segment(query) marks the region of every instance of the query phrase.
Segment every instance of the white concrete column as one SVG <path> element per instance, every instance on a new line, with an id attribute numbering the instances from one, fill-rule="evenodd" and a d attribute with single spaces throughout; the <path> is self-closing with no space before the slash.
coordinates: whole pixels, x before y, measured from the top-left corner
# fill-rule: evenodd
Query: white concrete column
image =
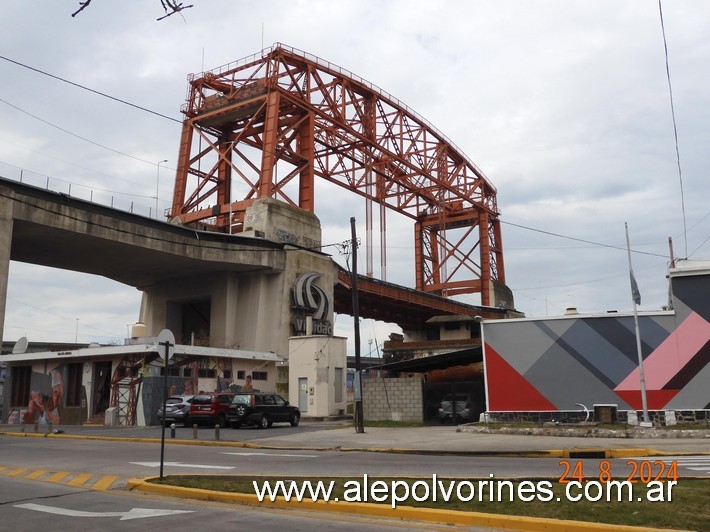
<path id="1" fill-rule="evenodd" d="M 4 340 L 4 332 L 5 314 L 9 273 L 9 268 L 13 228 L 13 200 L 6 198 L 0 198 L 0 340 Z"/>

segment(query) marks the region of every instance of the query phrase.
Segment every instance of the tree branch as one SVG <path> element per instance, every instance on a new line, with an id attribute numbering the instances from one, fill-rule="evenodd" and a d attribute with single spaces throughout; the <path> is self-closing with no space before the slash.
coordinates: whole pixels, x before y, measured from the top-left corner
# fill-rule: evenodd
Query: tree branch
<path id="1" fill-rule="evenodd" d="M 176 0 L 160 0 L 164 10 L 166 13 L 165 15 L 156 19 L 159 21 L 164 19 L 176 13 L 178 13 L 185 9 L 191 8 L 194 6 L 191 4 L 186 6 Z"/>
<path id="2" fill-rule="evenodd" d="M 84 0 L 86 1 L 81 1 L 79 2 L 80 8 L 70 16 L 74 17 L 79 13 L 85 9 L 87 7 L 88 7 L 92 0 Z"/>
<path id="3" fill-rule="evenodd" d="M 177 0 L 160 0 L 162 6 L 166 14 L 163 16 L 156 19 L 159 21 L 184 10 L 193 7 L 193 4 L 185 5 Z M 77 15 L 91 4 L 92 0 L 79 1 L 80 7 L 70 16 L 74 17 Z"/>

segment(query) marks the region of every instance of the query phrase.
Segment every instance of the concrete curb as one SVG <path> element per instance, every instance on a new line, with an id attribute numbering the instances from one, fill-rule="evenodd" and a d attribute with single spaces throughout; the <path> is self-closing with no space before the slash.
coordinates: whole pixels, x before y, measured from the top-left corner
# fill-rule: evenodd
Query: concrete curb
<path id="1" fill-rule="evenodd" d="M 446 525 L 487 527 L 491 528 L 532 531 L 570 532 L 605 531 L 630 532 L 657 531 L 661 529 L 542 518 L 473 512 L 420 508 L 401 506 L 394 509 L 385 504 L 377 504 L 350 502 L 314 501 L 288 502 L 282 499 L 274 501 L 267 500 L 260 502 L 255 494 L 233 493 L 155 484 L 148 482 L 157 476 L 144 479 L 129 479 L 127 486 L 128 490 L 175 497 L 227 503 L 233 503 L 268 508 L 291 509 L 310 510 L 320 512 L 363 515 L 370 517 L 405 520 Z"/>
<path id="2" fill-rule="evenodd" d="M 420 449 L 385 447 L 355 447 L 291 445 L 285 446 L 265 445 L 249 442 L 215 440 L 165 439 L 166 444 L 210 446 L 257 449 L 286 451 L 291 450 L 314 451 L 371 452 L 382 453 L 428 455 L 457 456 L 478 456 L 564 458 L 620 458 L 635 457 L 710 455 L 710 452 L 698 452 L 662 451 L 648 448 L 628 449 L 561 449 L 526 451 L 467 451 Z M 15 437 L 27 437 L 77 439 L 104 441 L 117 441 L 147 443 L 160 443 L 161 439 L 151 438 L 41 433 L 7 432 L 0 430 L 0 435 Z"/>

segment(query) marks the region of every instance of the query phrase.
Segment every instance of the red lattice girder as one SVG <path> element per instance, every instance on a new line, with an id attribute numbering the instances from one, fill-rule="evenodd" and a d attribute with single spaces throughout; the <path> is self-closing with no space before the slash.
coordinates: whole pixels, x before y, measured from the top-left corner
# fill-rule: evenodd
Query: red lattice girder
<path id="1" fill-rule="evenodd" d="M 490 281 L 505 283 L 496 190 L 481 171 L 448 138 L 399 100 L 351 73 L 311 55 L 279 44 L 258 54 L 190 78 L 187 101 L 182 110 L 185 115 L 171 215 L 184 223 L 199 223 L 219 231 L 239 231 L 244 209 L 256 198 L 272 197 L 312 212 L 317 212 L 316 178 L 326 180 L 427 226 L 423 234 L 416 234 L 417 289 L 444 295 L 481 292 L 483 305 L 491 304 Z M 432 239 L 436 240 L 437 251 L 428 252 Z M 366 223 L 373 223 L 370 206 Z M 384 210 L 379 217 L 384 228 Z"/>

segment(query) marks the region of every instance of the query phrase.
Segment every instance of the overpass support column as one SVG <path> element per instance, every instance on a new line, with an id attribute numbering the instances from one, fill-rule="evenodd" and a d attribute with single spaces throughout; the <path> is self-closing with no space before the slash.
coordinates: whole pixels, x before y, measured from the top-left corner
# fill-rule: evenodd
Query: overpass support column
<path id="1" fill-rule="evenodd" d="M 5 314 L 10 260 L 13 229 L 13 219 L 12 215 L 13 209 L 13 200 L 6 198 L 0 198 L 0 340 L 4 339 L 4 332 Z"/>

